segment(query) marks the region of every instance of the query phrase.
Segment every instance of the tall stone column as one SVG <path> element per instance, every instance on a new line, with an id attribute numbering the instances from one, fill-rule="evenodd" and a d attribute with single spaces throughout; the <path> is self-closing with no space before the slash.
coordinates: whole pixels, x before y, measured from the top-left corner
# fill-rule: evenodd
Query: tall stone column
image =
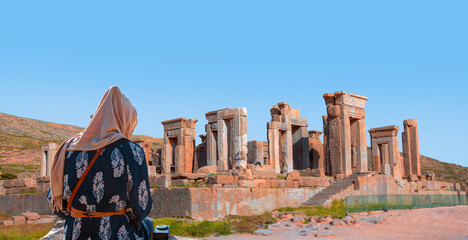
<path id="1" fill-rule="evenodd" d="M 403 125 L 404 123 L 404 131 L 402 135 L 403 154 L 405 167 L 405 176 L 415 180 L 417 176 L 421 176 L 420 158 L 419 151 L 419 147 L 418 126 L 417 119 L 410 119 L 408 120 L 404 120 Z"/>
<path id="2" fill-rule="evenodd" d="M 217 141 L 214 136 L 214 134 L 212 131 L 211 124 L 207 124 L 206 127 L 206 142 L 207 146 L 206 151 L 207 157 L 206 155 L 207 161 L 207 166 L 217 166 Z"/>

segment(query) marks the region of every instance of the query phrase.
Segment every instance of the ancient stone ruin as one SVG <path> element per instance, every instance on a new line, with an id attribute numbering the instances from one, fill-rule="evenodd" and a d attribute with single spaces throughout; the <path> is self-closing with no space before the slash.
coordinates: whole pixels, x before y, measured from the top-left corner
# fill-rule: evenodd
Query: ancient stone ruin
<path id="1" fill-rule="evenodd" d="M 164 144 L 162 154 L 162 169 L 163 173 L 191 173 L 193 170 L 195 147 L 195 126 L 198 119 L 192 119 L 179 118 L 161 122 L 164 127 Z"/>
<path id="2" fill-rule="evenodd" d="M 402 136 L 403 154 L 399 153 L 398 138 L 399 126 L 388 126 L 369 129 L 371 148 L 371 165 L 368 167 L 365 113 L 366 97 L 341 91 L 323 95 L 326 105 L 327 116 L 323 116 L 323 132 L 315 130 L 308 131 L 308 119 L 300 116 L 300 111 L 281 101 L 270 109 L 271 121 L 267 123 L 267 141 L 247 140 L 247 110 L 243 108 L 227 108 L 206 113 L 205 133 L 199 135 L 201 142 L 195 145 L 197 119 L 178 118 L 161 122 L 164 128 L 164 143 L 162 149 L 154 149 L 152 141 L 136 141 L 144 149 L 148 167 L 150 186 L 154 187 L 152 196 L 154 201 L 151 217 L 185 216 L 201 220 L 216 220 L 228 215 L 253 215 L 283 207 L 296 207 L 304 204 L 317 205 L 328 205 L 334 200 L 353 195 L 442 194 L 457 196 L 466 195 L 466 187 L 459 184 L 437 181 L 432 171 L 421 171 L 419 151 L 418 124 L 416 119 L 405 120 Z M 56 144 L 42 146 L 41 177 L 0 181 L 0 201 L 18 202 L 15 208 L 0 205 L 0 211 L 9 214 L 18 214 L 25 211 L 36 211 L 41 214 L 51 214 L 49 208 L 35 203 L 42 200 L 47 206 L 44 196 L 36 198 L 33 194 L 23 198 L 13 193 L 35 190 L 44 195 L 49 187 L 50 166 L 56 149 Z"/>
<path id="3" fill-rule="evenodd" d="M 401 179 L 403 175 L 402 173 L 403 169 L 403 164 L 401 160 L 398 142 L 398 135 L 399 127 L 395 126 L 385 126 L 387 127 L 374 128 L 369 130 L 371 138 L 372 156 L 372 170 L 382 174 L 392 176 L 397 179 Z"/>
<path id="4" fill-rule="evenodd" d="M 267 123 L 267 132 L 268 142 L 269 160 L 268 165 L 274 165 L 277 173 L 283 172 L 284 173 L 293 172 L 294 169 L 306 169 L 310 168 L 309 155 L 308 133 L 307 129 L 308 123 L 308 119 L 299 117 L 299 110 L 291 108 L 289 104 L 281 102 L 271 108 L 271 122 Z"/>
<path id="5" fill-rule="evenodd" d="M 417 179 L 418 176 L 421 176 L 420 158 L 419 151 L 419 143 L 418 128 L 418 124 L 417 119 L 409 119 L 403 121 L 404 127 L 404 131 L 402 134 L 403 156 L 404 160 L 404 168 L 405 176 L 411 179 Z"/>
<path id="6" fill-rule="evenodd" d="M 247 112 L 246 108 L 229 108 L 209 112 L 205 114 L 208 124 L 205 125 L 207 138 L 206 144 L 207 158 L 208 166 L 217 166 L 219 170 L 228 170 L 237 167 L 245 168 L 247 163 Z"/>
<path id="7" fill-rule="evenodd" d="M 43 145 L 41 146 L 41 150 L 42 156 L 40 164 L 40 176 L 50 176 L 52 166 L 53 162 L 57 149 L 57 144 L 53 143 L 48 143 L 50 144 Z"/>
<path id="8" fill-rule="evenodd" d="M 365 114 L 365 104 L 368 98 L 359 95 L 338 91 L 333 94 L 327 93 L 323 95 L 327 108 L 327 116 L 323 116 L 324 122 L 324 135 L 325 153 L 327 161 L 327 174 L 343 177 L 347 176 L 353 173 L 368 172 L 367 155 L 366 131 Z"/>

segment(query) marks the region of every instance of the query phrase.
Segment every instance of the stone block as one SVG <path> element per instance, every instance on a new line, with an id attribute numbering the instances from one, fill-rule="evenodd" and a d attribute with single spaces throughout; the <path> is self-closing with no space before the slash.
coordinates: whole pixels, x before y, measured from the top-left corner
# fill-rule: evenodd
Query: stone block
<path id="1" fill-rule="evenodd" d="M 325 187 L 330 186 L 330 182 L 328 178 L 322 177 L 300 177 L 299 182 L 299 186 L 304 187 Z"/>
<path id="2" fill-rule="evenodd" d="M 24 216 L 14 216 L 12 217 L 11 218 L 11 219 L 15 225 L 26 224 L 26 217 Z"/>
<path id="3" fill-rule="evenodd" d="M 280 180 L 280 187 L 283 188 L 299 188 L 299 182 L 297 181 L 286 180 L 282 180 L 281 182 Z"/>
<path id="4" fill-rule="evenodd" d="M 193 180 L 202 179 L 206 177 L 206 174 L 202 173 L 173 173 L 175 174 L 171 174 L 171 179 L 186 179 Z"/>
<path id="5" fill-rule="evenodd" d="M 211 174 L 216 174 L 217 172 L 217 166 L 206 166 L 199 168 L 197 171 L 197 173 L 206 174 L 206 175 Z"/>
<path id="6" fill-rule="evenodd" d="M 191 185 L 192 184 L 190 180 L 186 179 L 174 179 L 176 180 L 171 180 L 171 187 L 186 187 Z"/>
<path id="7" fill-rule="evenodd" d="M 256 179 L 276 179 L 277 175 L 275 168 L 273 165 L 263 165 L 263 166 L 247 164 L 247 169 L 249 169 L 253 172 L 252 173 Z"/>
<path id="8" fill-rule="evenodd" d="M 336 117 L 340 116 L 340 106 L 338 105 L 334 105 L 332 106 L 328 106 L 327 109 L 327 113 L 329 117 Z"/>
<path id="9" fill-rule="evenodd" d="M 298 172 L 292 172 L 288 174 L 286 179 L 288 180 L 297 181 L 300 179 L 300 173 Z"/>
<path id="10" fill-rule="evenodd" d="M 238 183 L 239 187 L 246 188 L 250 188 L 254 187 L 254 181 L 252 180 L 239 180 Z"/>
<path id="11" fill-rule="evenodd" d="M 169 175 L 163 175 L 156 177 L 155 186 L 155 187 L 162 188 L 169 188 L 171 183 L 171 176 Z"/>
<path id="12" fill-rule="evenodd" d="M 12 180 L 3 180 L 3 187 L 6 188 L 11 188 L 15 187 L 15 182 L 16 180 L 14 179 Z"/>
<path id="13" fill-rule="evenodd" d="M 14 224 L 13 220 L 3 220 L 5 221 L 0 221 L 0 226 L 10 226 L 14 225 Z"/>
<path id="14" fill-rule="evenodd" d="M 265 181 L 259 182 L 258 187 L 261 188 L 271 188 L 272 186 L 271 181 L 272 180 L 268 179 L 263 180 Z"/>
<path id="15" fill-rule="evenodd" d="M 26 213 L 22 213 L 22 217 L 23 215 L 26 219 L 27 220 L 35 220 L 40 219 L 40 215 L 38 213 L 32 212 L 24 212 Z"/>
<path id="16" fill-rule="evenodd" d="M 239 177 L 239 180 L 253 180 L 254 178 L 254 176 L 251 170 L 252 169 L 234 169 L 233 171 L 233 175 Z"/>
<path id="17" fill-rule="evenodd" d="M 52 218 L 48 217 L 50 218 L 43 218 L 36 220 L 35 219 L 36 223 L 42 223 L 40 224 L 47 223 L 51 223 L 56 221 L 56 218 Z"/>
<path id="18" fill-rule="evenodd" d="M 209 184 L 227 184 L 225 185 L 234 184 L 238 185 L 238 176 L 220 175 L 216 175 L 212 176 L 209 176 L 207 182 Z"/>

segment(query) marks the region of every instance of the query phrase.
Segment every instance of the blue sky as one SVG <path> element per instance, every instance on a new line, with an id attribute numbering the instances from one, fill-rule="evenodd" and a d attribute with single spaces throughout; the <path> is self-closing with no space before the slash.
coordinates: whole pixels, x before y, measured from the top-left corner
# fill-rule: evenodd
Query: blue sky
<path id="1" fill-rule="evenodd" d="M 468 2 L 464 1 L 166 1 L 142 1 L 130 3 L 121 1 L 66 3 L 62 1 L 20 2 L 8 1 L 0 4 L 0 112 L 49 121 L 85 126 L 104 92 L 111 85 L 119 85 L 138 109 L 139 123 L 135 133 L 161 137 L 163 133 L 161 121 L 179 117 L 198 118 L 197 135 L 204 132 L 205 112 L 228 107 L 248 107 L 248 140 L 266 140 L 266 122 L 270 120 L 269 109 L 278 102 L 284 101 L 301 110 L 301 116 L 309 119 L 309 130 L 322 129 L 321 116 L 327 113 L 322 94 L 341 90 L 369 97 L 366 108 L 367 129 L 394 124 L 400 126 L 400 137 L 403 119 L 418 118 L 419 122 L 420 144 L 421 154 L 468 166 L 466 137 L 468 133 L 468 108 L 466 104 L 468 82 Z"/>

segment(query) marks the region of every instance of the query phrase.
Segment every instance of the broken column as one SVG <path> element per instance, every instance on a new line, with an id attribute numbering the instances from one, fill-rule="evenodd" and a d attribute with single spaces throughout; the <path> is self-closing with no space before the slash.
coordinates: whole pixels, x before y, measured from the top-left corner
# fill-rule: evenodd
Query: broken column
<path id="1" fill-rule="evenodd" d="M 42 145 L 41 148 L 42 158 L 40 164 L 40 176 L 50 176 L 52 166 L 53 162 L 57 149 L 57 144 L 53 143 L 48 143 L 50 144 Z"/>
<path id="2" fill-rule="evenodd" d="M 333 94 L 329 93 L 324 94 L 324 99 L 327 106 L 327 116 L 324 116 L 324 138 L 327 166 L 328 174 L 343 177 L 347 176 L 353 173 L 367 172 L 367 153 L 365 115 L 365 104 L 368 98 L 359 95 L 338 91 Z"/>
<path id="3" fill-rule="evenodd" d="M 309 132 L 309 154 L 310 168 L 318 170 L 319 175 L 321 176 L 325 176 L 325 161 L 323 147 L 322 141 L 320 140 L 320 136 L 322 133 L 321 131 L 313 130 Z"/>
<path id="4" fill-rule="evenodd" d="M 419 151 L 418 123 L 416 119 L 410 119 L 408 120 L 404 120 L 403 125 L 404 123 L 404 131 L 402 135 L 403 155 L 404 161 L 405 176 L 413 180 L 417 178 L 417 176 L 421 176 L 420 158 Z"/>
<path id="5" fill-rule="evenodd" d="M 168 173 L 174 172 L 177 173 L 192 173 L 195 149 L 195 126 L 198 119 L 192 119 L 179 118 L 161 122 L 164 127 L 164 142 L 161 161 L 162 163 L 162 173 Z"/>
<path id="6" fill-rule="evenodd" d="M 246 108 L 229 108 L 209 112 L 205 114 L 208 123 L 206 126 L 206 139 L 207 162 L 208 166 L 217 166 L 217 170 L 228 170 L 238 167 L 245 168 L 247 164 L 247 112 Z"/>
<path id="7" fill-rule="evenodd" d="M 401 161 L 399 148 L 398 143 L 398 136 L 399 126 L 385 126 L 387 127 L 374 128 L 369 130 L 371 138 L 372 160 L 372 170 L 389 176 L 392 176 L 397 179 L 401 179 L 403 175 L 403 165 Z"/>
<path id="8" fill-rule="evenodd" d="M 310 169 L 309 155 L 308 130 L 307 132 L 308 119 L 299 117 L 299 110 L 291 108 L 289 104 L 281 102 L 271 108 L 271 122 L 267 122 L 268 151 L 269 155 L 268 165 L 274 165 L 277 173 L 286 173 L 291 172 L 295 169 Z"/>

